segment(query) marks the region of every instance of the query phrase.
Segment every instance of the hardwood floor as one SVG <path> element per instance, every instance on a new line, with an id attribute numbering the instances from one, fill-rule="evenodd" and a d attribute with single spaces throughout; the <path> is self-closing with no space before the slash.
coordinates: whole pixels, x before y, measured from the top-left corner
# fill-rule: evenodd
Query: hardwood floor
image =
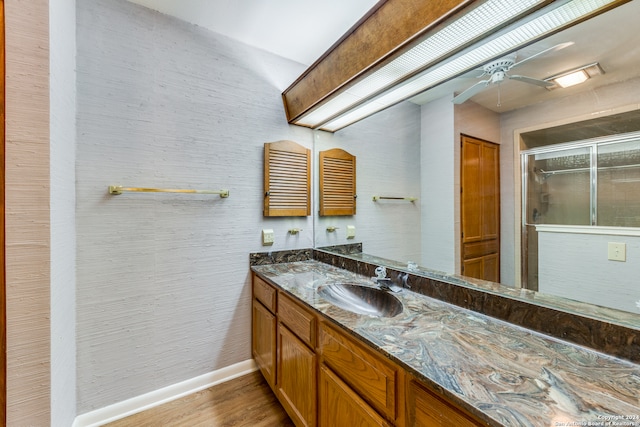
<path id="1" fill-rule="evenodd" d="M 232 380 L 168 403 L 108 424 L 107 427 L 198 427 L 294 427 L 293 423 L 289 418 L 262 376 L 258 371 L 239 378 Z"/>

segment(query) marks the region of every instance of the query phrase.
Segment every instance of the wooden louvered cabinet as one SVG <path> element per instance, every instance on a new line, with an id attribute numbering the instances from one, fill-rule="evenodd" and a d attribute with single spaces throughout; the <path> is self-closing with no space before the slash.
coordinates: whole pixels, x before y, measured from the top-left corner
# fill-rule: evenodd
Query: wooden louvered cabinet
<path id="1" fill-rule="evenodd" d="M 311 150 L 304 147 L 292 141 L 283 140 L 264 144 L 264 216 L 308 216 L 311 212 Z"/>
<path id="2" fill-rule="evenodd" d="M 341 149 L 332 149 L 319 152 L 319 216 L 356 215 L 356 157 Z"/>

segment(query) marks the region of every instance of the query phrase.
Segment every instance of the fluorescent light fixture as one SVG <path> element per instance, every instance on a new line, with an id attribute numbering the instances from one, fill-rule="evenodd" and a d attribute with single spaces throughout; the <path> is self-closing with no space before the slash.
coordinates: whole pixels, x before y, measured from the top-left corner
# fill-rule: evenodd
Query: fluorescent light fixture
<path id="1" fill-rule="evenodd" d="M 553 81 L 562 88 L 566 88 L 572 86 L 582 83 L 589 79 L 589 75 L 583 70 L 579 70 L 574 72 L 561 76 L 554 78 Z"/>
<path id="2" fill-rule="evenodd" d="M 503 24 L 532 8 L 540 5 L 544 1 L 536 0 L 489 0 L 430 36 L 420 43 L 389 63 L 352 86 L 341 94 L 300 118 L 295 123 L 312 127 L 316 127 L 330 119 L 338 112 L 342 112 L 355 106 L 374 94 L 384 90 L 397 82 L 418 71 L 427 64 L 435 62 L 458 49 L 488 33 L 494 28 Z"/>
<path id="3" fill-rule="evenodd" d="M 598 62 L 587 65 L 546 78 L 545 81 L 552 81 L 558 86 L 549 88 L 550 90 L 558 87 L 565 88 L 570 87 L 585 82 L 590 78 L 597 75 L 604 74 L 604 70 L 600 66 Z"/>
<path id="4" fill-rule="evenodd" d="M 492 30 L 541 5 L 542 1 L 526 0 L 489 0 L 450 23 L 389 63 L 297 120 L 296 124 L 333 132 L 455 77 L 482 64 L 510 53 L 525 45 L 541 39 L 588 16 L 598 10 L 616 2 L 616 0 L 565 0 L 557 1 L 531 14 L 512 25 L 498 32 Z M 435 65 L 420 72 L 426 63 Z"/>

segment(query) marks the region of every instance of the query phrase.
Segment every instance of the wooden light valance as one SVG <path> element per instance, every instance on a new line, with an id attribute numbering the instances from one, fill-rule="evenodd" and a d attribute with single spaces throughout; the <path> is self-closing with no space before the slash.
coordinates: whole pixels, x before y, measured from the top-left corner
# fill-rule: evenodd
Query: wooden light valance
<path id="1" fill-rule="evenodd" d="M 484 64 L 512 53 L 523 47 L 626 3 L 631 0 L 609 0 L 599 4 L 587 2 L 570 13 L 568 3 L 545 0 L 537 2 L 522 2 L 509 7 L 509 0 L 382 0 L 288 88 L 282 94 L 288 123 L 334 132 L 394 104 L 401 102 Z M 531 16 L 538 12 L 542 13 L 541 18 L 554 22 L 549 28 L 532 30 L 526 26 Z M 488 40 L 503 47 L 484 51 L 483 46 Z M 495 13 L 495 7 L 500 7 L 506 14 Z M 506 37 L 516 30 L 518 37 Z M 455 37 L 467 33 L 469 37 Z M 487 16 L 496 17 L 495 22 Z M 500 35 L 501 30 L 509 31 Z M 472 26 L 475 31 L 467 31 Z"/>
<path id="2" fill-rule="evenodd" d="M 383 0 L 378 3 L 319 59 L 306 70 L 282 95 L 288 123 L 295 123 L 297 119 L 336 92 L 347 87 L 359 78 L 383 65 L 416 39 L 433 30 L 440 24 L 457 12 L 475 2 L 471 0 Z"/>

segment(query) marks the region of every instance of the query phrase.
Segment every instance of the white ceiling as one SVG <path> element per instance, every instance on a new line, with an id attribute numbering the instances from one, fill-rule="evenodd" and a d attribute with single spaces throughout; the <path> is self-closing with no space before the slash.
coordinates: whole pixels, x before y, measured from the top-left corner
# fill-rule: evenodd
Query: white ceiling
<path id="1" fill-rule="evenodd" d="M 379 1 L 376 0 L 219 0 L 128 0 L 167 14 L 309 66 L 317 59 Z M 541 56 L 517 68 L 513 73 L 542 79 L 558 73 L 596 61 L 601 64 L 606 73 L 574 88 L 550 90 L 508 79 L 499 86 L 501 105 L 497 106 L 498 86 L 492 86 L 469 100 L 497 112 L 503 112 L 584 90 L 591 90 L 599 86 L 627 80 L 640 75 L 640 40 L 636 35 L 635 27 L 640 20 L 640 0 L 636 0 L 556 35 L 517 51 L 518 61 L 564 41 L 574 41 L 573 46 Z M 479 72 L 469 73 L 415 97 L 412 101 L 421 104 L 451 93 L 459 93 L 478 81 Z"/>
<path id="2" fill-rule="evenodd" d="M 206 28 L 229 37 L 309 66 L 330 47 L 376 4 L 378 0 L 199 0 L 128 0 L 133 2 Z"/>
<path id="3" fill-rule="evenodd" d="M 640 39 L 636 34 L 636 27 L 640 21 L 640 1 L 635 0 L 625 4 L 612 10 L 517 51 L 517 62 L 560 43 L 571 41 L 575 43 L 572 46 L 542 55 L 514 69 L 510 74 L 524 75 L 538 79 L 544 79 L 597 61 L 605 71 L 604 75 L 597 76 L 580 85 L 571 88 L 550 90 L 512 80 L 506 80 L 499 85 L 491 85 L 486 90 L 471 98 L 471 101 L 497 112 L 504 112 L 525 106 L 577 93 L 592 90 L 599 87 L 640 77 Z M 485 77 L 479 78 L 482 70 L 476 70 L 417 96 L 412 101 L 422 104 L 452 93 L 460 93 Z"/>

